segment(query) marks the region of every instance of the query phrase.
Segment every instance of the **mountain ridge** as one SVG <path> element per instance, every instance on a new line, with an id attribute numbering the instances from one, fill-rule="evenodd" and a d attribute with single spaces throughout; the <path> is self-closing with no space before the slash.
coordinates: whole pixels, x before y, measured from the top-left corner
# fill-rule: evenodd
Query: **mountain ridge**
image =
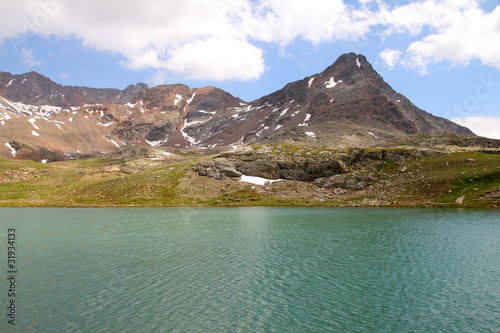
<path id="1" fill-rule="evenodd" d="M 124 104 L 128 102 L 141 91 L 148 88 L 147 84 L 143 83 L 139 83 L 135 85 L 131 84 L 122 90 L 111 88 L 93 88 L 82 86 L 66 86 L 56 83 L 49 78 L 32 70 L 31 72 L 15 75 L 8 72 L 0 72 L 0 95 L 14 102 L 19 102 L 36 106 L 50 105 L 63 108 L 80 107 L 86 104 Z"/>
<path id="2" fill-rule="evenodd" d="M 2 156 L 12 156 L 13 141 L 19 141 L 29 146 L 42 147 L 66 156 L 73 156 L 78 153 L 99 154 L 110 152 L 125 145 L 184 148 L 194 147 L 215 148 L 260 142 L 264 140 L 303 141 L 313 144 L 374 146 L 395 137 L 427 132 L 434 133 L 459 133 L 473 135 L 470 130 L 446 119 L 434 116 L 417 107 L 404 96 L 394 91 L 373 68 L 363 55 L 348 53 L 341 56 L 322 72 L 287 84 L 283 88 L 250 102 L 246 102 L 216 87 L 191 88 L 183 84 L 173 84 L 150 87 L 142 83 L 127 86 L 124 90 L 63 86 L 36 72 L 16 75 L 0 71 L 0 137 L 5 144 L 0 150 Z"/>

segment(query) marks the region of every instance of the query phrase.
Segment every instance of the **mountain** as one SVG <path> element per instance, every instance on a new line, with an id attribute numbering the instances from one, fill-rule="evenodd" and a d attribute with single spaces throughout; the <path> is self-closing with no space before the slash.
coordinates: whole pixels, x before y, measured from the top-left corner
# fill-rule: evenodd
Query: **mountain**
<path id="1" fill-rule="evenodd" d="M 1 156 L 22 156 L 20 147 L 42 148 L 60 155 L 107 153 L 125 145 L 180 147 L 218 147 L 258 142 L 297 141 L 310 141 L 314 144 L 326 144 L 368 146 L 382 143 L 395 137 L 421 133 L 458 133 L 473 134 L 470 130 L 443 118 L 436 117 L 416 107 L 407 98 L 393 90 L 372 67 L 364 56 L 351 53 L 343 55 L 323 72 L 288 84 L 280 90 L 248 103 L 216 87 L 190 88 L 183 84 L 165 85 L 149 88 L 144 84 L 132 85 L 123 90 L 62 86 L 35 72 L 19 75 L 0 72 L 0 139 L 6 144 L 0 146 Z M 33 156 L 33 152 L 25 148 L 26 154 Z"/>
<path id="2" fill-rule="evenodd" d="M 54 82 L 48 78 L 35 72 L 31 72 L 19 75 L 13 75 L 7 72 L 0 72 L 0 96 L 16 103 L 9 111 L 29 115 L 34 111 L 47 116 L 51 116 L 59 112 L 73 108 L 81 107 L 86 104 L 124 104 L 130 101 L 140 92 L 148 88 L 147 84 L 141 83 L 134 85 L 129 85 L 125 90 L 113 89 L 100 89 L 84 87 L 68 86 L 63 86 Z"/>
<path id="3" fill-rule="evenodd" d="M 470 130 L 444 118 L 436 117 L 416 107 L 404 96 L 394 91 L 371 66 L 364 56 L 351 53 L 341 56 L 336 62 L 321 73 L 288 84 L 283 88 L 248 104 L 226 110 L 205 121 L 193 124 L 184 130 L 194 141 L 206 145 L 228 145 L 236 143 L 246 143 L 276 135 L 276 131 L 286 131 L 294 127 L 305 127 L 309 135 L 316 137 L 319 133 L 311 131 L 325 132 L 322 127 L 326 123 L 343 123 L 355 124 L 354 129 L 358 131 L 360 126 L 393 134 L 412 134 L 425 132 L 434 133 L 462 133 L 473 134 Z M 331 131 L 322 134 L 326 136 L 332 135 Z"/>

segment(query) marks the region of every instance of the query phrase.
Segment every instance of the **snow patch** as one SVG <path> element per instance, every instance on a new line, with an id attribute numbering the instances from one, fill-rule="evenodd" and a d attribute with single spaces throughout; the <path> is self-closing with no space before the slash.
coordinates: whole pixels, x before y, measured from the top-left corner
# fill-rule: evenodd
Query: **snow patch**
<path id="1" fill-rule="evenodd" d="M 13 157 L 15 157 L 17 152 L 16 151 L 9 143 L 5 143 L 5 144 L 11 151 L 11 155 L 12 153 Z"/>
<path id="2" fill-rule="evenodd" d="M 306 134 L 307 135 L 311 137 L 316 138 L 316 134 L 313 132 L 305 132 Z"/>
<path id="3" fill-rule="evenodd" d="M 316 77 L 312 77 L 308 82 L 308 88 L 310 88 L 315 78 Z"/>
<path id="4" fill-rule="evenodd" d="M 36 125 L 35 124 L 36 119 L 34 118 L 30 118 L 28 121 L 33 125 L 35 129 L 39 130 L 40 128 Z"/>
<path id="5" fill-rule="evenodd" d="M 326 89 L 327 88 L 334 88 L 338 83 L 334 81 L 334 77 L 331 77 L 330 80 L 325 82 Z"/>
<path id="6" fill-rule="evenodd" d="M 181 99 L 182 101 L 182 96 L 181 96 L 178 94 L 176 94 L 176 99 L 174 101 L 174 105 L 177 106 L 177 105 L 180 101 Z"/>
<path id="7" fill-rule="evenodd" d="M 115 122 L 111 122 L 106 124 L 98 123 L 99 126 L 101 126 L 107 127 L 113 124 Z"/>
<path id="8" fill-rule="evenodd" d="M 109 141 L 119 148 L 120 148 L 119 144 L 117 143 L 113 140 L 109 140 Z"/>
<path id="9" fill-rule="evenodd" d="M 154 147 L 158 147 L 165 143 L 167 140 L 167 138 L 166 138 L 163 140 L 153 141 L 145 140 L 150 146 Z"/>
<path id="10" fill-rule="evenodd" d="M 33 131 L 32 130 L 32 135 L 36 136 L 40 136 L 39 135 L 37 132 Z"/>
<path id="11" fill-rule="evenodd" d="M 358 57 L 357 59 L 356 57 L 356 63 L 359 68 L 361 68 L 361 64 Z"/>
<path id="12" fill-rule="evenodd" d="M 189 142 L 191 147 L 192 146 L 197 144 L 201 141 L 196 141 L 196 139 L 191 137 L 186 133 L 184 131 L 185 128 L 195 124 L 198 123 L 202 123 L 204 122 L 196 121 L 189 123 L 185 120 L 184 119 L 184 124 L 181 130 L 180 131 L 183 136 L 185 140 Z"/>
<path id="13" fill-rule="evenodd" d="M 280 117 L 284 116 L 288 111 L 290 109 L 286 108 L 285 109 L 282 113 L 281 111 Z"/>
<path id="14" fill-rule="evenodd" d="M 45 159 L 41 160 L 41 163 L 46 164 L 48 161 L 48 159 Z"/>
<path id="15" fill-rule="evenodd" d="M 378 139 L 378 138 L 374 133 L 370 132 L 367 133 L 373 136 L 373 137 Z"/>
<path id="16" fill-rule="evenodd" d="M 281 125 L 279 125 L 274 129 L 277 130 L 283 127 L 283 125 L 279 124 Z"/>
<path id="17" fill-rule="evenodd" d="M 194 92 L 190 99 L 189 98 L 186 102 L 188 103 L 186 104 L 190 104 L 194 98 L 196 94 L 196 92 Z"/>
<path id="18" fill-rule="evenodd" d="M 306 114 L 306 116 L 303 122 L 302 123 L 297 125 L 298 126 L 308 126 L 308 123 L 307 123 L 310 119 L 311 118 L 311 114 Z"/>
<path id="19" fill-rule="evenodd" d="M 7 85 L 6 84 L 6 88 L 12 84 L 15 80 L 16 79 L 11 79 Z"/>
<path id="20" fill-rule="evenodd" d="M 282 179 L 274 180 L 272 180 L 260 177 L 250 176 L 242 175 L 239 181 L 250 183 L 257 185 L 266 185 L 267 183 L 271 183 L 279 181 L 282 181 Z"/>
<path id="21" fill-rule="evenodd" d="M 217 111 L 210 112 L 202 110 L 197 110 L 193 112 L 198 112 L 202 113 L 211 114 L 213 115 L 217 113 Z"/>
<path id="22" fill-rule="evenodd" d="M 51 117 L 60 112 L 69 111 L 69 109 L 64 109 L 60 107 L 47 105 L 38 106 L 25 104 L 20 102 L 13 102 L 8 100 L 4 98 L 3 101 L 7 103 L 9 106 L 0 105 L 5 109 L 15 113 L 27 116 L 36 116 L 45 118 L 46 117 Z"/>

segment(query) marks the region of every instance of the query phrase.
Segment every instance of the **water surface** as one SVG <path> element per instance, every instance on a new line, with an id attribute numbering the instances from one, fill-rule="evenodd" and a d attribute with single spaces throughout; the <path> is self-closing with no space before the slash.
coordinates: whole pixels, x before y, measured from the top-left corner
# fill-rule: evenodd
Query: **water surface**
<path id="1" fill-rule="evenodd" d="M 388 332 L 498 332 L 500 325 L 500 213 L 492 210 L 293 208 L 252 208 L 40 209 L 0 209 L 0 226 L 2 269 L 7 275 L 7 228 L 16 227 L 18 277 L 16 282 L 17 330 L 26 332 Z M 7 281 L 0 283 L 1 308 L 8 306 Z M 9 327 L 3 310 L 0 332 Z"/>

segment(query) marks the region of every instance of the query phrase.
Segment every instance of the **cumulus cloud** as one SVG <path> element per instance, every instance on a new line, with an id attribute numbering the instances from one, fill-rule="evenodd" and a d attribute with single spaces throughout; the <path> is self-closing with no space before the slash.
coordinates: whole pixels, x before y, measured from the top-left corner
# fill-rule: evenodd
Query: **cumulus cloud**
<path id="1" fill-rule="evenodd" d="M 398 34 L 408 34 L 417 39 L 404 50 L 384 50 L 380 56 L 391 68 L 399 63 L 425 71 L 429 64 L 445 60 L 465 64 L 475 58 L 490 66 L 500 66 L 500 6 L 490 13 L 484 12 L 479 5 L 479 0 L 422 0 L 403 5 L 389 5 L 385 0 L 361 0 L 355 3 L 344 0 L 189 0 L 143 1 L 103 0 L 72 1 L 68 0 L 20 0 L 0 2 L 0 12 L 10 14 L 0 22 L 0 41 L 26 39 L 33 34 L 77 39 L 85 46 L 101 51 L 117 54 L 124 59 L 122 64 L 131 68 L 165 71 L 188 78 L 222 80 L 249 80 L 258 78 L 266 69 L 261 43 L 277 43 L 282 54 L 287 54 L 285 47 L 298 38 L 316 44 L 337 40 L 355 41 L 366 37 L 369 32 L 375 31 L 382 37 Z"/>
<path id="2" fill-rule="evenodd" d="M 214 39 L 210 39 L 187 44 L 174 51 L 172 55 L 165 63 L 165 68 L 175 72 L 182 73 L 186 78 L 193 79 L 205 80 L 212 79 L 218 81 L 231 80 L 235 79 L 244 80 L 256 79 L 264 72 L 265 68 L 263 57 L 263 50 L 247 42 L 235 40 Z"/>
<path id="3" fill-rule="evenodd" d="M 472 130 L 477 135 L 496 139 L 500 139 L 500 118 L 491 116 L 485 117 L 481 117 L 468 117 L 452 119 L 455 122 Z"/>
<path id="4" fill-rule="evenodd" d="M 478 1 L 454 0 L 439 1 L 427 0 L 399 7 L 393 10 L 388 17 L 388 27 L 384 34 L 406 33 L 417 36 L 422 33 L 424 27 L 428 28 L 432 33 L 410 44 L 404 52 L 397 50 L 386 50 L 379 55 L 390 67 L 394 66 L 394 58 L 388 55 L 400 54 L 399 62 L 406 67 L 418 69 L 422 74 L 426 73 L 430 64 L 449 60 L 453 65 L 460 64 L 466 65 L 474 59 L 479 59 L 483 64 L 500 68 L 500 5 L 490 13 L 484 12 L 479 6 Z"/>

